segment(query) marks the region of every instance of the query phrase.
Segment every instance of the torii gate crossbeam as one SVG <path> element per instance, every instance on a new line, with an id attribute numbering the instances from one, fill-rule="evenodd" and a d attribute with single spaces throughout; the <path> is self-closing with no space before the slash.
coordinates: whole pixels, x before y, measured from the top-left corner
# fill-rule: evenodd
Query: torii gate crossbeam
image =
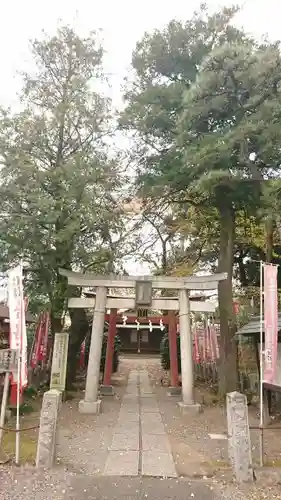
<path id="1" fill-rule="evenodd" d="M 114 309 L 121 308 L 120 298 L 107 297 L 107 288 L 136 288 L 141 282 L 150 283 L 152 289 L 163 289 L 178 290 L 178 298 L 149 299 L 149 307 L 153 306 L 157 309 L 179 310 L 181 357 L 182 397 L 181 405 L 185 408 L 196 407 L 194 400 L 194 386 L 192 352 L 192 340 L 190 316 L 192 302 L 189 298 L 189 290 L 212 290 L 217 288 L 219 282 L 227 279 L 227 273 L 214 274 L 207 276 L 177 277 L 155 276 L 96 276 L 92 274 L 77 273 L 61 269 L 60 274 L 68 279 L 68 284 L 81 287 L 96 287 L 96 299 L 82 298 L 69 298 L 69 307 L 94 308 L 94 312 L 85 394 L 84 400 L 80 401 L 79 408 L 80 413 L 99 413 L 101 402 L 98 398 L 99 374 L 105 314 L 108 307 Z M 121 298 L 126 308 L 133 298 Z M 209 313 L 215 305 L 208 303 Z M 204 312 L 204 302 L 198 302 L 198 312 L 201 303 Z"/>

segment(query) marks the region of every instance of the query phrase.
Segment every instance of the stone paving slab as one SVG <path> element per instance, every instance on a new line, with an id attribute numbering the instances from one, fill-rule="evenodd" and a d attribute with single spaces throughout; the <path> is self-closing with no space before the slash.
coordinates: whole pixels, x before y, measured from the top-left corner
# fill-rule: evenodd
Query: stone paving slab
<path id="1" fill-rule="evenodd" d="M 153 405 L 157 407 L 157 411 L 159 411 L 158 408 L 158 404 L 155 399 L 155 397 L 140 397 L 140 405 L 141 407 L 148 406 L 153 406 Z"/>
<path id="2" fill-rule="evenodd" d="M 135 431 L 131 432 L 127 432 L 120 434 L 122 433 L 115 433 L 113 437 L 112 443 L 110 447 L 110 450 L 120 451 L 137 451 L 140 449 L 139 436 Z"/>
<path id="3" fill-rule="evenodd" d="M 150 412 L 148 413 L 142 413 L 140 417 L 141 417 L 141 423 L 144 424 L 150 423 L 152 425 L 162 424 L 163 426 L 163 422 L 161 416 L 159 412 Z"/>
<path id="4" fill-rule="evenodd" d="M 131 434 L 135 433 L 134 434 L 139 436 L 139 424 L 137 423 L 132 423 L 136 425 L 129 425 L 131 426 L 126 425 L 122 425 L 116 426 L 115 430 L 115 434 L 124 434 L 127 432 L 129 432 Z M 131 422 L 130 424 L 132 424 Z"/>
<path id="5" fill-rule="evenodd" d="M 171 453 L 167 453 L 154 451 L 142 451 L 142 475 L 148 476 L 159 477 L 177 477 L 177 475 L 173 459 Z"/>
<path id="6" fill-rule="evenodd" d="M 165 477 L 177 477 L 174 463 L 170 448 L 169 442 L 155 396 L 151 388 L 147 372 L 145 370 L 129 377 L 129 384 L 120 408 L 119 417 L 115 427 L 112 441 L 108 449 L 110 449 L 104 471 L 104 475 L 110 476 L 134 476 L 141 474 L 146 476 Z"/>
<path id="7" fill-rule="evenodd" d="M 165 436 L 166 434 L 166 432 L 163 424 L 158 423 L 151 425 L 153 424 L 149 424 L 149 422 L 144 423 L 146 424 L 142 424 L 142 433 L 147 434 L 152 434 Z"/>
<path id="8" fill-rule="evenodd" d="M 138 422 L 139 420 L 139 412 L 135 413 L 129 413 L 125 411 L 120 411 L 119 416 L 117 423 L 122 423 L 123 421 L 130 422 Z"/>
<path id="9" fill-rule="evenodd" d="M 104 472 L 104 475 L 111 476 L 138 476 L 139 468 L 139 451 L 126 451 L 122 452 L 118 451 L 110 451 L 106 464 Z"/>
<path id="10" fill-rule="evenodd" d="M 126 394 L 123 399 L 123 404 L 126 403 L 137 404 L 139 400 L 139 398 L 138 394 Z"/>
<path id="11" fill-rule="evenodd" d="M 171 453 L 171 450 L 169 442 L 167 436 L 160 435 L 146 434 L 142 434 L 142 440 L 141 447 L 143 451 L 151 451 L 160 452 Z"/>
<path id="12" fill-rule="evenodd" d="M 158 413 L 159 411 L 158 406 L 154 404 L 152 404 L 150 405 L 141 406 L 140 408 L 140 412 L 143 413 L 149 413 L 154 415 Z"/>
<path id="13" fill-rule="evenodd" d="M 121 405 L 120 412 L 120 413 L 124 412 L 131 413 L 139 413 L 139 406 L 138 404 L 128 403 L 124 403 Z"/>

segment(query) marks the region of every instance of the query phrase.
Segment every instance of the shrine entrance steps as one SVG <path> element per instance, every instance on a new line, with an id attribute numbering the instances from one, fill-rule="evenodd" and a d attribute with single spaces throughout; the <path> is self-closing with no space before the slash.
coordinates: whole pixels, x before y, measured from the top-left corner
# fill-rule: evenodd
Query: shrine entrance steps
<path id="1" fill-rule="evenodd" d="M 147 370 L 142 369 L 130 371 L 127 388 L 121 406 L 117 423 L 114 428 L 112 441 L 104 468 L 103 475 L 108 476 L 141 476 L 164 477 L 177 477 L 175 466 L 169 443 L 156 399 L 150 384 Z"/>

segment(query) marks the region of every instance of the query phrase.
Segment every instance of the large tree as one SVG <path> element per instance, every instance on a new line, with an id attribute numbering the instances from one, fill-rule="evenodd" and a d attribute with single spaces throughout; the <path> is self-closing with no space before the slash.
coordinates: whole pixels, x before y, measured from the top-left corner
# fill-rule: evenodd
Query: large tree
<path id="1" fill-rule="evenodd" d="M 200 12 L 184 25 L 172 21 L 163 32 L 156 32 L 139 43 L 133 57 L 135 77 L 132 87 L 125 96 L 128 105 L 121 122 L 123 126 L 135 130 L 138 153 L 140 157 L 138 179 L 144 191 L 179 205 L 209 212 L 215 211 L 214 217 L 218 228 L 218 270 L 228 272 L 228 279 L 219 286 L 219 294 L 221 333 L 221 365 L 220 388 L 222 394 L 236 388 L 236 358 L 232 309 L 232 276 L 235 247 L 235 215 L 245 209 L 250 213 L 257 210 L 263 177 L 277 167 L 278 154 L 280 104 L 279 99 L 280 63 L 278 47 L 269 45 L 260 46 L 230 24 L 236 9 L 225 9 L 213 15 L 208 15 L 204 6 Z M 250 153 L 255 153 L 255 160 L 251 162 Z"/>
<path id="2" fill-rule="evenodd" d="M 51 38 L 47 36 L 33 42 L 31 48 L 35 69 L 29 74 L 24 75 L 21 97 L 21 111 L 16 114 L 2 108 L 0 119 L 1 184 L 0 189 L 0 234 L 1 268 L 7 267 L 22 258 L 25 264 L 27 291 L 50 308 L 53 333 L 61 331 L 68 293 L 79 293 L 79 289 L 68 292 L 67 282 L 59 273 L 59 268 L 90 270 L 100 273 L 113 270 L 115 258 L 122 257 L 122 250 L 126 251 L 123 241 L 122 249 L 118 244 L 126 232 L 125 219 L 120 218 L 122 211 L 122 198 L 118 156 L 111 153 L 109 139 L 113 132 L 113 124 L 110 112 L 110 102 L 98 90 L 103 79 L 102 68 L 103 51 L 97 42 L 94 32 L 87 38 L 81 38 L 71 29 L 63 27 Z M 84 311 L 71 311 L 72 327 L 71 343 L 77 348 L 88 327 Z"/>
<path id="3" fill-rule="evenodd" d="M 264 179 L 268 176 L 279 171 L 279 143 L 281 136 L 279 83 L 281 79 L 281 63 L 278 46 L 272 45 L 258 47 L 254 44 L 245 42 L 226 45 L 213 50 L 200 67 L 196 83 L 186 92 L 184 102 L 185 109 L 180 120 L 181 145 L 183 152 L 182 172 L 186 188 L 193 194 L 200 193 L 207 203 L 216 207 L 219 215 L 220 235 L 218 270 L 228 273 L 228 279 L 219 284 L 219 297 L 221 336 L 221 363 L 220 386 L 222 394 L 235 387 L 235 351 L 234 328 L 232 314 L 232 277 L 235 240 L 235 223 L 236 213 L 243 208 L 253 213 L 258 210 Z M 256 157 L 253 161 L 251 153 Z"/>

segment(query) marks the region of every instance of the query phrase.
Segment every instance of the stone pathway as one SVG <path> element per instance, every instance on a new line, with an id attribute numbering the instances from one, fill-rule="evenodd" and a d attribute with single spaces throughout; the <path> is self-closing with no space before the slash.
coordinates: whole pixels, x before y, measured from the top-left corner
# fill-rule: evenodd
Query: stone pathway
<path id="1" fill-rule="evenodd" d="M 122 402 L 117 423 L 114 429 L 113 437 L 103 475 L 110 476 L 130 476 L 175 477 L 177 476 L 168 438 L 166 434 L 155 396 L 151 388 L 147 370 L 132 370 L 129 375 L 128 383 L 126 392 Z"/>

